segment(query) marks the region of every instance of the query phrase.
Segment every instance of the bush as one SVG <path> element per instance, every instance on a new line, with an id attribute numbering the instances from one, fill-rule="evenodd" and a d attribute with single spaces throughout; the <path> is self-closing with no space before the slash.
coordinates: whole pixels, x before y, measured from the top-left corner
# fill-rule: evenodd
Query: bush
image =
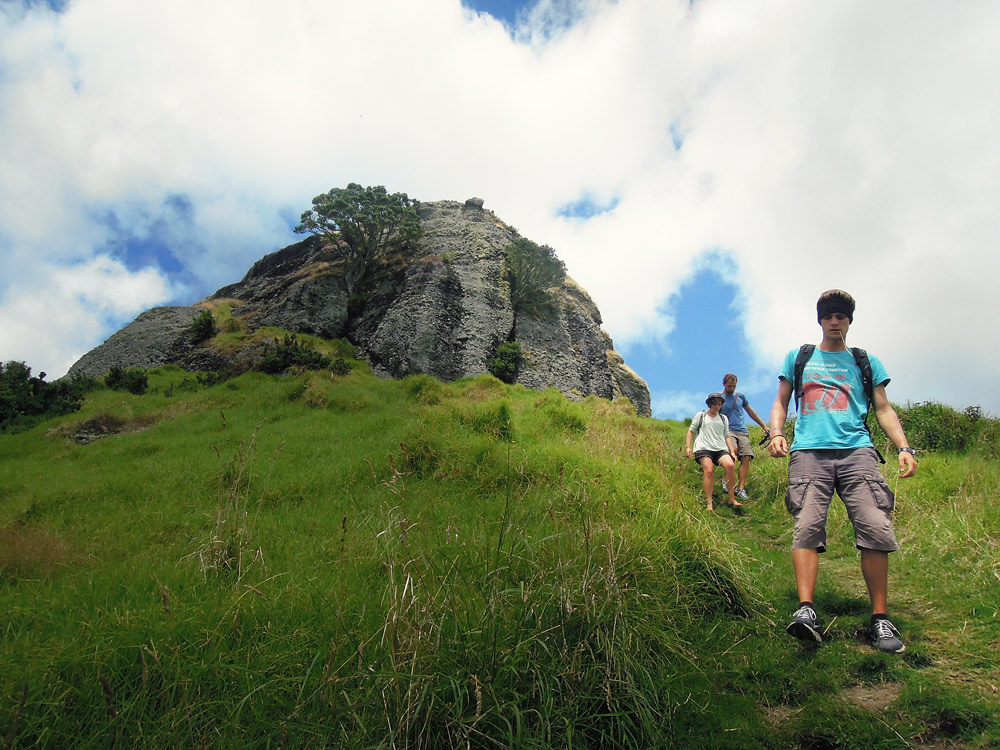
<path id="1" fill-rule="evenodd" d="M 69 381 L 63 380 L 52 383 L 45 382 L 46 373 L 32 378 L 30 368 L 23 362 L 11 361 L 0 365 L 0 432 L 24 430 L 47 418 L 68 414 L 79 410 L 85 393 L 97 386 L 94 379 L 81 376 L 75 377 Z"/>
<path id="2" fill-rule="evenodd" d="M 264 373 L 277 374 L 282 373 L 293 367 L 301 367 L 308 370 L 318 370 L 330 367 L 331 363 L 331 358 L 316 351 L 309 342 L 300 342 L 295 334 L 285 335 L 282 342 L 269 345 L 257 369 Z"/>
<path id="3" fill-rule="evenodd" d="M 337 358 L 331 362 L 330 367 L 331 374 L 337 376 L 344 376 L 350 374 L 352 368 L 350 364 L 342 358 Z"/>
<path id="4" fill-rule="evenodd" d="M 995 440 L 1000 424 L 997 420 L 986 415 L 979 406 L 970 406 L 961 411 L 940 403 L 926 401 L 897 408 L 897 412 L 910 445 L 920 450 L 966 452 L 978 447 L 990 455 L 996 452 Z M 873 415 L 869 423 L 878 442 L 888 442 Z"/>
<path id="5" fill-rule="evenodd" d="M 210 310 L 203 310 L 193 321 L 189 329 L 191 343 L 196 345 L 201 343 L 214 336 L 218 331 L 214 318 Z"/>
<path id="6" fill-rule="evenodd" d="M 148 388 L 148 377 L 146 371 L 141 369 L 126 369 L 119 366 L 113 366 L 106 375 L 104 380 L 107 387 L 113 390 L 123 390 L 136 395 L 144 395 Z"/>
<path id="7" fill-rule="evenodd" d="M 519 370 L 524 358 L 524 353 L 520 345 L 516 342 L 504 342 L 498 347 L 495 355 L 488 363 L 489 372 L 504 383 L 515 384 Z"/>

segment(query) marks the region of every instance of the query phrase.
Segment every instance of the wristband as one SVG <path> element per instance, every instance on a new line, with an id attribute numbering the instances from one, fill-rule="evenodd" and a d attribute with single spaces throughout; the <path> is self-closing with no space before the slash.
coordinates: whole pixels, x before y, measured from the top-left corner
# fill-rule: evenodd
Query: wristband
<path id="1" fill-rule="evenodd" d="M 914 456 L 915 458 L 917 451 L 910 447 L 902 447 L 897 449 L 898 453 L 906 452 Z"/>

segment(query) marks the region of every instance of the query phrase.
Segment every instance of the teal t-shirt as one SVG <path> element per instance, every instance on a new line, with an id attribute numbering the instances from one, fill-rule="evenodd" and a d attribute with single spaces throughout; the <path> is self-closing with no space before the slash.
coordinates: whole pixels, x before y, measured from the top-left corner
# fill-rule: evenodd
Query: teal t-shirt
<path id="1" fill-rule="evenodd" d="M 867 405 L 860 371 L 850 351 L 838 352 L 824 352 L 817 347 L 803 370 L 803 394 L 799 403 L 793 442 L 789 450 L 844 449 L 872 446 L 872 442 L 863 422 Z M 888 384 L 889 377 L 879 358 L 869 354 L 874 386 Z M 794 384 L 794 366 L 798 348 L 786 354 L 779 378 Z"/>

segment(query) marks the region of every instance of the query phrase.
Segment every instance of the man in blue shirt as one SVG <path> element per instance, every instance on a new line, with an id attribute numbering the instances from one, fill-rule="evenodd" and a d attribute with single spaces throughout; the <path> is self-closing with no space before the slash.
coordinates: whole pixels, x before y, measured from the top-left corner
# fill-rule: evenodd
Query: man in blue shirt
<path id="1" fill-rule="evenodd" d="M 824 336 L 802 371 L 802 395 L 791 448 L 783 433 L 790 399 L 794 391 L 794 372 L 798 349 L 787 353 L 780 375 L 778 391 L 770 416 L 770 454 L 774 457 L 790 456 L 785 504 L 795 520 L 792 559 L 800 604 L 786 630 L 791 636 L 816 643 L 823 641 L 813 600 L 818 573 L 819 554 L 826 550 L 826 519 L 834 490 L 842 498 L 852 524 L 873 612 L 869 631 L 874 645 L 880 651 L 899 653 L 906 649 L 887 613 L 889 553 L 899 549 L 890 518 L 896 500 L 883 476 L 864 420 L 868 406 L 860 370 L 845 340 L 856 309 L 853 297 L 840 289 L 823 292 L 817 303 L 817 316 Z M 909 446 L 899 420 L 884 391 L 890 379 L 878 358 L 869 355 L 872 371 L 873 405 L 879 425 L 898 450 L 899 477 L 913 477 L 917 467 L 914 452 Z"/>
<path id="2" fill-rule="evenodd" d="M 738 379 L 734 373 L 727 373 L 723 379 L 724 390 L 723 395 L 725 400 L 720 412 L 728 418 L 730 431 L 737 444 L 739 464 L 738 475 L 738 486 L 735 491 L 735 497 L 747 501 L 746 485 L 750 461 L 755 457 L 745 418 L 748 415 L 767 432 L 768 427 L 749 404 L 744 394 L 736 391 Z M 723 481 L 723 493 L 729 490 Z"/>

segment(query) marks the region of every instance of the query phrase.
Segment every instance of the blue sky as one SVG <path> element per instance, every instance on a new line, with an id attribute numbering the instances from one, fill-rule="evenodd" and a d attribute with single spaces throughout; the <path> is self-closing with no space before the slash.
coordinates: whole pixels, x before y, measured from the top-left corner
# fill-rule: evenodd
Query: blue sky
<path id="1" fill-rule="evenodd" d="M 530 8 L 534 5 L 529 2 L 514 0 L 462 0 L 465 6 L 491 15 L 513 26 L 516 22 L 518 13 Z"/>
<path id="2" fill-rule="evenodd" d="M 190 0 L 5 0 L 0 7 L 0 360 L 18 359 L 54 377 L 145 309 L 161 304 L 190 304 L 239 279 L 257 259 L 300 238 L 290 231 L 315 194 L 352 182 L 385 186 L 424 201 L 483 197 L 487 208 L 534 241 L 552 246 L 597 304 L 616 347 L 650 386 L 656 416 L 690 417 L 731 370 L 760 414 L 770 409 L 778 365 L 787 350 L 817 338 L 814 299 L 827 288 L 845 288 L 859 300 L 849 341 L 879 355 L 892 376 L 889 397 L 898 402 L 931 400 L 1000 413 L 1000 395 L 982 384 L 1000 381 L 1000 350 L 983 341 L 1000 266 L 995 244 L 1000 232 L 999 98 L 1000 5 L 992 0 L 891 2 L 809 0 L 540 0 L 520 4 L 487 0 L 287 0 L 280 4 Z"/>

